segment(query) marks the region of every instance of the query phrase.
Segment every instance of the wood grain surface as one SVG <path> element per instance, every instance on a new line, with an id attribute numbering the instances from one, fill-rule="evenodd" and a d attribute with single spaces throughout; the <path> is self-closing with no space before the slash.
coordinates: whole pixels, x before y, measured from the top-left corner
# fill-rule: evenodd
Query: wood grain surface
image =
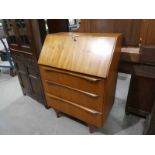
<path id="1" fill-rule="evenodd" d="M 67 70 L 85 74 L 101 77 L 106 78 L 108 74 L 109 69 L 113 55 L 115 47 L 116 42 L 120 34 L 111 34 L 99 33 L 101 34 L 93 33 L 62 33 L 59 33 L 55 34 L 47 35 L 46 39 L 41 52 L 41 55 L 38 62 L 40 64 Z"/>
<path id="2" fill-rule="evenodd" d="M 56 33 L 58 34 L 48 35 L 46 38 L 41 54 L 39 61 L 42 81 L 48 106 L 54 108 L 59 118 L 60 111 L 81 120 L 87 123 L 90 128 L 94 127 L 103 127 L 104 124 L 108 116 L 112 106 L 114 102 L 115 90 L 117 78 L 117 72 L 120 56 L 121 50 L 121 46 L 122 38 L 120 34 L 116 34 L 82 33 Z"/>

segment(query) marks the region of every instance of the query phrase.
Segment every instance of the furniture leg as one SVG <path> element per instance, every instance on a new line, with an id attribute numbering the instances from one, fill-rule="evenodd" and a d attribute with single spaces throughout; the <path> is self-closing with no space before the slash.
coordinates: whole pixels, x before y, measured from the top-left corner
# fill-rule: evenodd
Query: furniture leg
<path id="1" fill-rule="evenodd" d="M 96 129 L 96 127 L 92 125 L 88 124 L 90 134 L 91 133 L 93 133 Z"/>
<path id="2" fill-rule="evenodd" d="M 45 108 L 48 109 L 50 109 L 50 107 L 46 104 L 45 103 Z"/>
<path id="3" fill-rule="evenodd" d="M 55 112 L 58 119 L 61 115 L 61 112 L 55 109 L 54 110 Z"/>

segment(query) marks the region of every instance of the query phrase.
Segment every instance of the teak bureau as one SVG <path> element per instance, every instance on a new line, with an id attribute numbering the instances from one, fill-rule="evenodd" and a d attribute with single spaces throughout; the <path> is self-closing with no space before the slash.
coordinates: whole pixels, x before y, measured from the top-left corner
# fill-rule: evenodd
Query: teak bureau
<path id="1" fill-rule="evenodd" d="M 105 121 L 109 113 L 111 108 L 114 101 L 115 91 L 117 76 L 117 70 L 120 56 L 121 46 L 121 34 L 88 33 L 57 33 L 55 34 L 47 35 L 41 53 L 40 57 L 38 62 L 40 66 L 41 77 L 43 85 L 48 106 L 54 108 L 58 115 L 60 111 L 83 121 L 87 123 L 90 128 L 90 132 L 95 127 L 103 127 Z"/>

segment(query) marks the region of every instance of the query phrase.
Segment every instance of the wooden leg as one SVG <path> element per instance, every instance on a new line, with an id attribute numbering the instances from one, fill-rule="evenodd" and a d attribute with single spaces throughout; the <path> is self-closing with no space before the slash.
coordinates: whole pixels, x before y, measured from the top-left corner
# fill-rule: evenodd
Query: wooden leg
<path id="1" fill-rule="evenodd" d="M 55 109 L 54 110 L 56 113 L 57 118 L 59 118 L 61 116 L 61 112 Z"/>
<path id="2" fill-rule="evenodd" d="M 93 133 L 96 129 L 96 127 L 92 125 L 88 124 L 90 134 L 91 133 Z"/>
<path id="3" fill-rule="evenodd" d="M 46 109 L 50 109 L 50 108 L 46 103 L 45 107 Z"/>

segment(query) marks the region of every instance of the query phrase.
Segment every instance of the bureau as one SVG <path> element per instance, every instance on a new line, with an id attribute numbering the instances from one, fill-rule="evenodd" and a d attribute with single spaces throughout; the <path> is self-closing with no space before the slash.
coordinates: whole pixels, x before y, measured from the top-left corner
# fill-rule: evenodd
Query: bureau
<path id="1" fill-rule="evenodd" d="M 114 101 L 115 91 L 117 76 L 117 70 L 120 56 L 121 44 L 121 34 L 88 33 L 54 33 L 56 34 L 47 35 L 38 61 L 43 85 L 46 98 L 48 106 L 53 108 L 56 112 L 58 117 L 60 112 L 62 112 L 72 116 L 87 123 L 90 129 L 90 133 L 95 128 L 102 128 L 107 118 L 111 108 Z"/>

